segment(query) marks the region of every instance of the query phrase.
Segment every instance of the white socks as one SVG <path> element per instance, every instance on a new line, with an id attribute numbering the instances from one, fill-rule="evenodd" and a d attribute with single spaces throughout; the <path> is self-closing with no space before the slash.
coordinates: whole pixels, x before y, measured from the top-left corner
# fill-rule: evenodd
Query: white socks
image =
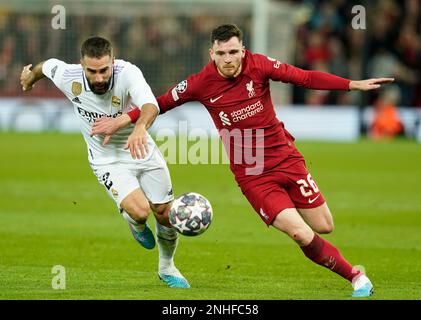
<path id="1" fill-rule="evenodd" d="M 156 220 L 156 235 L 159 253 L 159 263 L 158 270 L 160 274 L 169 274 L 177 276 L 181 275 L 174 265 L 174 256 L 178 243 L 178 235 L 177 231 L 173 228 L 169 228 L 159 224 Z"/>

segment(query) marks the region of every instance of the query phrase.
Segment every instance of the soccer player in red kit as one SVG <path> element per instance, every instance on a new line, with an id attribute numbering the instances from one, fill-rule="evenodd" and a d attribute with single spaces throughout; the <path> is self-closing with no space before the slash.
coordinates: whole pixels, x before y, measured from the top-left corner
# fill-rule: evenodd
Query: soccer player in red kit
<path id="1" fill-rule="evenodd" d="M 383 84 L 393 82 L 392 78 L 385 78 L 353 81 L 322 72 L 303 70 L 260 54 L 254 54 L 244 48 L 242 41 L 242 32 L 235 24 L 220 25 L 212 31 L 210 55 L 212 61 L 198 73 L 190 76 L 157 99 L 161 114 L 190 101 L 197 101 L 204 105 L 210 114 L 219 132 L 230 160 L 230 167 L 241 190 L 255 210 L 266 224 L 274 227 L 290 236 L 300 247 L 306 257 L 318 264 L 326 267 L 352 283 L 354 297 L 365 297 L 373 294 L 373 285 L 363 272 L 354 268 L 340 253 L 338 249 L 319 235 L 332 232 L 334 227 L 331 213 L 322 194 L 306 167 L 305 160 L 294 145 L 294 139 L 277 118 L 271 98 L 269 80 L 280 81 L 319 90 L 368 90 L 377 89 Z M 114 132 L 132 122 L 136 122 L 136 126 L 126 144 L 134 158 L 142 158 L 146 149 L 146 130 L 150 127 L 157 116 L 159 112 L 140 113 L 139 108 L 126 114 L 114 119 L 108 118 L 100 118 L 94 123 L 91 134 L 105 134 L 104 144 Z"/>

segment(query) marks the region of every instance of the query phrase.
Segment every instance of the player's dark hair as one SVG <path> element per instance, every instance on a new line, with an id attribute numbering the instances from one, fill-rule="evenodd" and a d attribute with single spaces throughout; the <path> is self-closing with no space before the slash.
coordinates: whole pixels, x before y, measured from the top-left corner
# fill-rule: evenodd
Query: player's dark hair
<path id="1" fill-rule="evenodd" d="M 220 41 L 224 42 L 227 41 L 233 37 L 237 37 L 241 43 L 242 39 L 243 41 L 243 34 L 239 27 L 237 25 L 233 24 L 224 24 L 219 26 L 212 30 L 211 37 L 211 45 L 213 45 L 215 41 Z"/>
<path id="2" fill-rule="evenodd" d="M 81 47 L 81 57 L 87 56 L 93 58 L 101 58 L 107 55 L 111 56 L 112 58 L 113 51 L 111 43 L 107 40 L 101 37 L 96 36 L 88 38 L 84 41 Z"/>

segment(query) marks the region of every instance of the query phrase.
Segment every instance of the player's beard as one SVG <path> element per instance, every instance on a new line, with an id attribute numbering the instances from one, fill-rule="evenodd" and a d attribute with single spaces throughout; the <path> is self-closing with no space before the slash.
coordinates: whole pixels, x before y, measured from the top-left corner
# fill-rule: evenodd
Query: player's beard
<path id="1" fill-rule="evenodd" d="M 218 66 L 219 72 L 226 78 L 234 78 L 237 76 L 238 76 L 241 65 L 241 64 L 236 65 L 238 66 L 234 65 L 226 66 L 227 65 Z"/>
<path id="2" fill-rule="evenodd" d="M 88 84 L 92 92 L 95 94 L 101 95 L 106 93 L 109 87 L 111 80 L 111 76 L 110 79 L 106 82 L 104 82 L 100 84 L 96 83 L 91 83 L 88 79 Z"/>

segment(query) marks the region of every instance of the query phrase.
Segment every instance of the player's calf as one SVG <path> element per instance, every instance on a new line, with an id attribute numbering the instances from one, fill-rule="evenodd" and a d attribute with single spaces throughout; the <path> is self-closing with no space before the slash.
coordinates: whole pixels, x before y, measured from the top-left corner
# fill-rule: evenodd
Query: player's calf
<path id="1" fill-rule="evenodd" d="M 146 223 L 149 213 L 150 209 L 150 205 L 142 191 L 140 189 L 136 189 L 127 196 L 123 200 L 120 204 L 120 206 L 128 215 L 128 217 L 125 217 L 128 222 L 134 224 L 139 224 L 143 225 Z M 129 219 L 130 217 L 135 223 Z"/>
<path id="2" fill-rule="evenodd" d="M 138 224 L 145 224 L 149 215 L 149 211 L 150 209 L 149 205 L 134 205 L 127 208 L 122 207 L 127 213 L 130 217 L 133 220 Z"/>
<path id="3" fill-rule="evenodd" d="M 123 200 L 120 204 L 122 210 L 122 214 L 124 218 L 128 221 L 130 230 L 135 239 L 146 249 L 151 249 L 155 247 L 155 240 L 152 232 L 146 223 L 149 214 L 150 208 L 149 204 L 144 194 L 140 189 L 136 189 L 127 196 Z"/>
<path id="4" fill-rule="evenodd" d="M 166 202 L 168 203 L 158 204 L 150 204 L 152 210 L 154 214 L 156 219 L 160 225 L 170 228 L 171 228 L 171 225 L 169 221 L 169 214 L 171 207 L 172 202 Z"/>

